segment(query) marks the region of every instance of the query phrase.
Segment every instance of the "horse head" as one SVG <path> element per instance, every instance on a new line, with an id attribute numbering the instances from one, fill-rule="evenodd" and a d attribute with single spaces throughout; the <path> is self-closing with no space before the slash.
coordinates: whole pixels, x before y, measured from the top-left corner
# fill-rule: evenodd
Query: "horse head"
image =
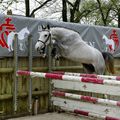
<path id="1" fill-rule="evenodd" d="M 102 39 L 104 40 L 106 45 L 108 45 L 109 49 L 111 52 L 115 50 L 115 44 L 113 40 L 108 38 L 106 37 L 108 36 L 103 35 Z"/>
<path id="2" fill-rule="evenodd" d="M 104 35 L 103 34 L 102 39 L 106 41 L 108 39 L 106 35 Z"/>
<path id="3" fill-rule="evenodd" d="M 25 33 L 30 34 L 30 32 L 26 26 L 24 29 L 24 31 Z"/>
<path id="4" fill-rule="evenodd" d="M 42 27 L 42 31 L 39 32 L 39 37 L 35 45 L 35 50 L 39 51 L 40 52 L 43 48 L 44 50 L 44 46 L 45 48 L 47 44 L 48 45 L 50 42 L 50 40 L 51 34 L 49 25 L 45 26 L 40 26 Z"/>

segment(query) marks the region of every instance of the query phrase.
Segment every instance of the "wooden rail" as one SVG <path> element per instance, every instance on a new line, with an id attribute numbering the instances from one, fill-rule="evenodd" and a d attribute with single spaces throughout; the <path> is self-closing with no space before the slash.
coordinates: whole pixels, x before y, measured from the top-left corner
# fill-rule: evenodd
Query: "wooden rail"
<path id="1" fill-rule="evenodd" d="M 55 67 L 52 67 L 52 70 L 77 70 L 82 69 L 82 66 L 59 66 Z M 14 68 L 0 68 L 0 73 L 10 73 L 14 71 Z M 48 71 L 48 67 L 32 67 L 32 71 Z M 21 67 L 18 69 L 24 70 L 28 70 L 28 67 Z M 116 69 L 120 69 L 120 65 L 115 65 L 115 69 L 118 70 Z"/>
<path id="2" fill-rule="evenodd" d="M 32 94 L 32 96 L 37 96 L 44 95 L 48 95 L 48 91 L 33 91 Z M 5 95 L 0 95 L 0 100 L 5 100 L 14 98 L 13 97 L 13 95 L 11 94 L 3 94 Z M 19 94 L 18 92 L 18 97 L 27 97 L 28 96 L 28 92 L 25 92 L 21 93 Z"/>

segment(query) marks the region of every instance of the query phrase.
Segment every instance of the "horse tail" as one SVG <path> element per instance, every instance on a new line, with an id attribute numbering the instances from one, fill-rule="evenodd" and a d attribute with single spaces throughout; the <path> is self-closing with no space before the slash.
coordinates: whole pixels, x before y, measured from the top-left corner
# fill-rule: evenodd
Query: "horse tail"
<path id="1" fill-rule="evenodd" d="M 114 66 L 114 57 L 111 53 L 107 52 L 102 52 L 103 57 L 105 61 L 106 67 L 106 68 L 110 74 L 111 73 L 114 74 L 115 73 Z"/>

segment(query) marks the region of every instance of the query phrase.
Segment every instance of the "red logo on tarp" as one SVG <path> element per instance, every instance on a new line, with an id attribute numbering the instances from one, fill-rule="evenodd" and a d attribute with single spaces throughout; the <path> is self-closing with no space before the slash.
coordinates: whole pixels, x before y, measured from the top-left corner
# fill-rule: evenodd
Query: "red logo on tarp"
<path id="1" fill-rule="evenodd" d="M 110 36 L 110 40 L 111 38 L 114 42 L 117 49 L 119 45 L 119 39 L 117 33 L 118 32 L 114 29 L 113 28 L 112 33 Z"/>
<path id="2" fill-rule="evenodd" d="M 10 32 L 15 30 L 15 28 L 14 24 L 9 23 L 13 20 L 10 18 L 6 18 L 5 21 L 5 23 L 1 24 L 0 27 L 0 45 L 5 48 L 9 48 L 6 42 L 5 37 L 7 37 L 8 36 Z"/>

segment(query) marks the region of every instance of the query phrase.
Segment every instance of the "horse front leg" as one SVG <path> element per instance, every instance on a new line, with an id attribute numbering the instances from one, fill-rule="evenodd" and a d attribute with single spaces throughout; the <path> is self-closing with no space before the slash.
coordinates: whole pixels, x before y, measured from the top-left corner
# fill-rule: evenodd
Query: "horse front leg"
<path id="1" fill-rule="evenodd" d="M 61 55 L 60 54 L 59 48 L 56 46 L 54 46 L 51 53 L 52 57 L 56 59 L 57 61 L 59 59 Z"/>

